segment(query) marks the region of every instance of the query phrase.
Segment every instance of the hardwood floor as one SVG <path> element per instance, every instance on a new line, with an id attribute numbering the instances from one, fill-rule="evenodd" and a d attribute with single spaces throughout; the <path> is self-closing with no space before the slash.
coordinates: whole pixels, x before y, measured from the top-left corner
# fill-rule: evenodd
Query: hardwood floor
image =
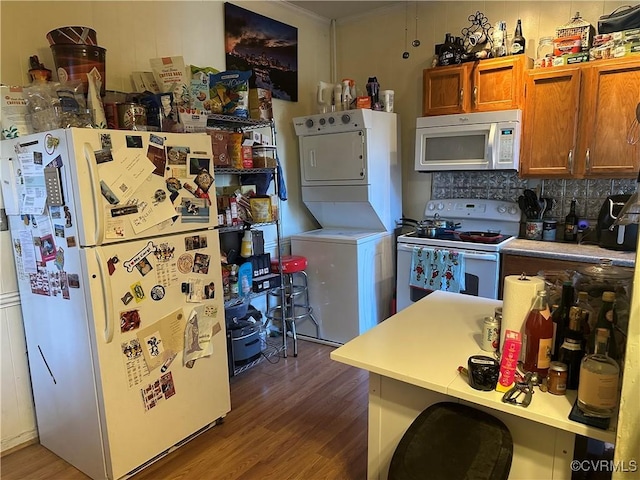
<path id="1" fill-rule="evenodd" d="M 366 478 L 368 373 L 333 361 L 328 357 L 332 347 L 300 341 L 298 357 L 279 358 L 276 364 L 265 362 L 231 379 L 231 393 L 232 409 L 221 425 L 216 426 L 134 476 L 135 480 L 185 479 L 194 480 L 265 480 L 269 479 L 288 480 L 360 480 Z M 78 480 L 89 478 L 37 443 L 1 458 L 1 480 Z"/>

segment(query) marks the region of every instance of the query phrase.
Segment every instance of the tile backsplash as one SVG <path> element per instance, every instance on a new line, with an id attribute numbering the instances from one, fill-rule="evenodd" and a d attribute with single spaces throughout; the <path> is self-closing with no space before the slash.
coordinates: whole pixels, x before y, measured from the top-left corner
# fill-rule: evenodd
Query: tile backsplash
<path id="1" fill-rule="evenodd" d="M 555 199 L 556 203 L 554 208 L 545 216 L 562 221 L 569 211 L 572 198 L 577 199 L 577 212 L 579 217 L 595 221 L 598 216 L 600 208 L 607 196 L 614 194 L 632 194 L 636 189 L 636 179 L 587 179 L 583 180 L 573 179 L 534 180 L 520 179 L 516 172 L 506 171 L 489 171 L 485 172 L 434 172 L 432 179 L 432 199 L 458 198 L 498 199 L 516 202 L 525 189 L 530 188 L 537 192 L 538 196 Z"/>

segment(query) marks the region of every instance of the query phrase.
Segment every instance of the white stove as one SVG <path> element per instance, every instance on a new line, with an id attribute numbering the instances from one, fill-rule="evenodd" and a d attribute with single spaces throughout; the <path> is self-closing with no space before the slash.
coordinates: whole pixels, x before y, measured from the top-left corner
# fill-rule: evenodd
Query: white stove
<path id="1" fill-rule="evenodd" d="M 400 235 L 397 240 L 397 277 L 396 281 L 397 311 L 400 311 L 431 292 L 411 285 L 412 263 L 415 247 L 421 247 L 454 251 L 463 254 L 465 259 L 465 287 L 461 293 L 496 299 L 498 294 L 500 266 L 500 249 L 519 234 L 521 211 L 516 203 L 506 201 L 469 199 L 443 199 L 429 201 L 425 207 L 424 220 L 432 220 L 438 217 L 453 224 L 461 224 L 451 233 L 446 233 L 436 238 L 419 237 L 416 232 Z"/>

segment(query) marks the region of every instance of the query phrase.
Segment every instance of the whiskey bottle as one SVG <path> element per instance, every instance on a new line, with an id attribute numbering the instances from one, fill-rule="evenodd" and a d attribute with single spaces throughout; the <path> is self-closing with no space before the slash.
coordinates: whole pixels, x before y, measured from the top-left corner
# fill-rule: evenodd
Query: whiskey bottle
<path id="1" fill-rule="evenodd" d="M 608 355 L 615 361 L 619 360 L 618 350 L 614 335 L 616 319 L 615 308 L 614 304 L 615 300 L 615 292 L 609 291 L 605 291 L 602 295 L 602 305 L 599 311 L 597 320 L 595 325 L 594 330 L 591 334 L 587 347 L 587 352 L 592 354 L 595 350 L 596 338 L 596 333 L 597 329 L 602 328 L 606 329 L 609 333 L 607 348 Z"/>
<path id="2" fill-rule="evenodd" d="M 549 309 L 546 290 L 538 291 L 535 301 L 526 318 L 524 331 L 525 335 L 525 339 L 524 343 L 526 347 L 524 361 L 524 369 L 528 372 L 538 373 L 542 379 L 547 376 L 549 366 L 551 359 L 551 353 L 553 341 L 553 324 Z"/>
<path id="3" fill-rule="evenodd" d="M 580 381 L 578 389 L 578 407 L 585 415 L 602 418 L 610 418 L 614 414 L 618 401 L 619 365 L 607 355 L 607 344 L 609 340 L 609 330 L 599 327 L 596 331 L 595 353 L 585 356 L 581 363 L 580 374 Z"/>

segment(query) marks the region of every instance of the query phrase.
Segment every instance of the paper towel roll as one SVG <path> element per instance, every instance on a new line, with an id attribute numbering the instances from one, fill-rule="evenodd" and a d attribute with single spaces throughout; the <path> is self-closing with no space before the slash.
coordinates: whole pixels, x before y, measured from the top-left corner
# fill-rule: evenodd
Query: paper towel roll
<path id="1" fill-rule="evenodd" d="M 520 275 L 511 275 L 505 277 L 504 281 L 503 296 L 503 314 L 501 327 L 500 348 L 502 348 L 506 331 L 511 330 L 521 332 L 524 322 L 536 296 L 537 292 L 545 288 L 545 283 L 543 278 L 537 277 L 531 277 Z"/>

